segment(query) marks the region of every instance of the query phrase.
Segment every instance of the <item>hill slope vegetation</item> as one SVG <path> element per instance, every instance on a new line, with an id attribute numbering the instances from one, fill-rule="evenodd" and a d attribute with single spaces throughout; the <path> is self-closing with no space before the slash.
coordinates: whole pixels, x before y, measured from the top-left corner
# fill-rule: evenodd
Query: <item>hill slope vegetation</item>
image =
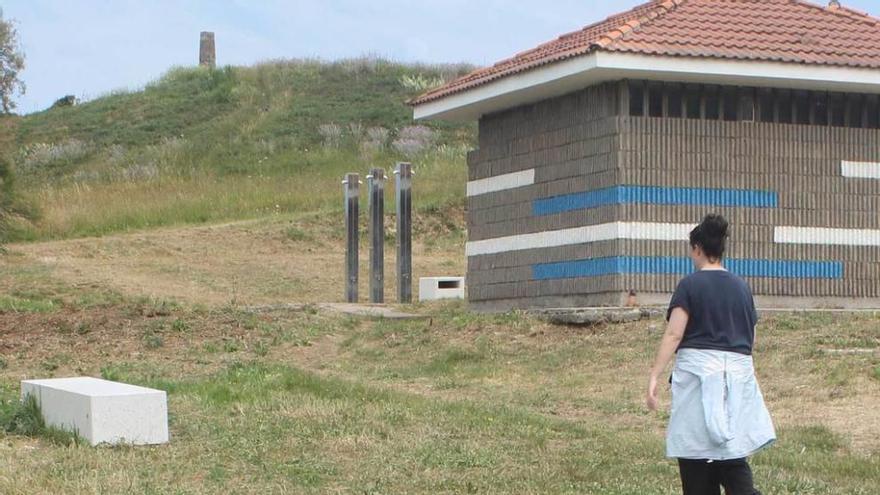
<path id="1" fill-rule="evenodd" d="M 390 170 L 396 160 L 412 161 L 420 173 L 416 187 L 424 193 L 416 204 L 431 210 L 462 201 L 465 176 L 464 155 L 473 142 L 473 125 L 414 124 L 405 100 L 469 69 L 466 65 L 432 66 L 399 64 L 374 57 L 330 62 L 299 60 L 268 62 L 251 67 L 177 68 L 140 91 L 115 93 L 72 107 L 61 107 L 5 121 L 0 151 L 13 161 L 22 191 L 43 212 L 39 221 L 19 224 L 14 234 L 21 240 L 74 237 L 185 223 L 197 223 L 326 209 L 337 205 L 340 179 L 345 172 L 365 172 L 376 165 Z"/>

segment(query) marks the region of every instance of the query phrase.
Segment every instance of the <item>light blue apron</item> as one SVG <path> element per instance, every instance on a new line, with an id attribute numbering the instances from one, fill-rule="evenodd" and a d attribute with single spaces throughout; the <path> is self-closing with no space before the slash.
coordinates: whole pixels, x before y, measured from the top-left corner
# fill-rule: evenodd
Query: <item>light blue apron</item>
<path id="1" fill-rule="evenodd" d="M 776 438 L 774 427 L 755 377 L 752 357 L 734 352 L 685 348 L 678 351 L 672 376 L 672 402 L 671 413 L 667 434 L 667 456 L 675 458 L 721 460 L 743 458 L 751 455 L 774 442 Z"/>

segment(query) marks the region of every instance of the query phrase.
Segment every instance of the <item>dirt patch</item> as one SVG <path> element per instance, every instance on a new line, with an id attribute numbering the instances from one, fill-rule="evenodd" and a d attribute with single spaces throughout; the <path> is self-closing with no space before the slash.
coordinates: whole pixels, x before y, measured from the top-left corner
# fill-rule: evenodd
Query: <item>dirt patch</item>
<path id="1" fill-rule="evenodd" d="M 338 340 L 332 332 L 338 317 L 303 311 L 279 312 L 269 315 L 233 310 L 198 311 L 182 308 L 165 308 L 146 303 L 78 310 L 67 308 L 49 313 L 0 313 L 0 378 L 14 382 L 23 378 L 84 375 L 101 377 L 115 366 L 137 371 L 138 376 L 194 378 L 217 372 L 233 362 L 263 359 L 319 369 L 335 356 Z"/>
<path id="2" fill-rule="evenodd" d="M 213 226 L 178 228 L 96 238 L 14 245 L 9 248 L 52 270 L 54 275 L 70 284 L 106 286 L 129 296 L 164 298 L 206 305 L 337 302 L 344 296 L 344 249 L 340 240 L 329 238 L 289 239 L 290 221 L 241 222 Z M 463 274 L 465 269 L 464 256 L 455 250 L 437 250 L 423 242 L 414 242 L 413 263 L 414 277 L 443 274 Z M 393 244 L 386 247 L 386 301 L 394 301 L 395 262 Z M 366 262 L 361 262 L 361 300 L 365 299 L 368 278 Z M 366 259 L 367 251 L 363 246 L 361 259 Z"/>

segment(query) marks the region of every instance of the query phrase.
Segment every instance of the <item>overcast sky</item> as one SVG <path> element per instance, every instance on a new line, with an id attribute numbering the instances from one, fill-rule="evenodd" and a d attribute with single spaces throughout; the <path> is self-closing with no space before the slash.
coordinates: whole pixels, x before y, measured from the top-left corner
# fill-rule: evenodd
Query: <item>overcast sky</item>
<path id="1" fill-rule="evenodd" d="M 25 113 L 43 109 L 65 94 L 89 98 L 120 88 L 135 89 L 163 74 L 169 67 L 197 64 L 199 31 L 215 31 L 218 65 L 248 65 L 267 59 L 302 57 L 336 58 L 375 54 L 401 61 L 468 62 L 484 66 L 643 2 L 639 0 L 75 0 L 0 0 L 5 18 L 16 20 L 28 64 L 23 76 L 29 90 L 19 101 L 19 112 Z M 843 4 L 880 15 L 880 0 L 845 0 Z"/>

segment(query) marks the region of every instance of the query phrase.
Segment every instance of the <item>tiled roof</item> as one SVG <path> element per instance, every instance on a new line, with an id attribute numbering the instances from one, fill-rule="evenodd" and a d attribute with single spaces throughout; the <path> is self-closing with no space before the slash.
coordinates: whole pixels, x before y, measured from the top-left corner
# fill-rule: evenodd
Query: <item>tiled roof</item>
<path id="1" fill-rule="evenodd" d="M 411 100 L 412 105 L 425 103 L 486 84 L 492 81 L 539 67 L 597 51 L 620 52 L 648 55 L 694 57 L 770 61 L 870 68 L 880 68 L 880 19 L 833 3 L 825 7 L 798 0 L 654 0 L 628 11 L 565 35 L 489 67 L 480 69 Z"/>

